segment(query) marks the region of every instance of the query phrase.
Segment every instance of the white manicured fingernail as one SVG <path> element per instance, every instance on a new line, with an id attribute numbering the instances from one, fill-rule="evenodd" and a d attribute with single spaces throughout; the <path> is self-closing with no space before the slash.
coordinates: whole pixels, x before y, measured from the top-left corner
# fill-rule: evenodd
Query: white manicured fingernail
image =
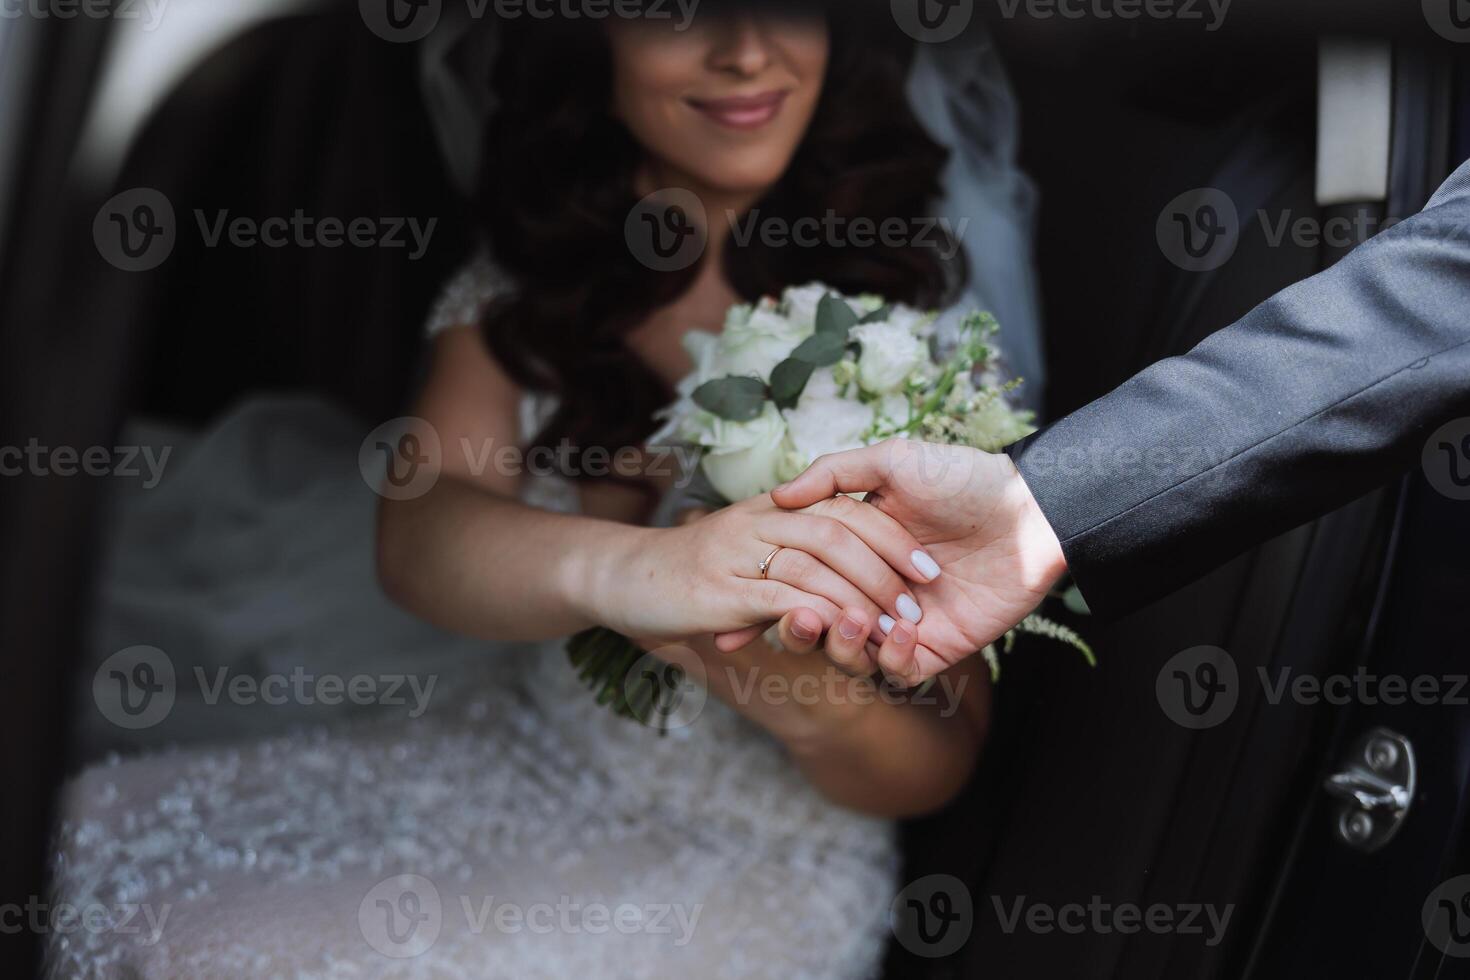
<path id="1" fill-rule="evenodd" d="M 915 623 L 919 622 L 922 617 L 922 610 L 914 599 L 907 594 L 901 594 L 898 598 L 896 603 L 899 614 L 904 618 Z"/>
<path id="2" fill-rule="evenodd" d="M 934 559 L 922 550 L 916 550 L 911 553 L 910 559 L 915 568 L 927 581 L 931 581 L 939 576 L 941 572 L 940 567 Z"/>
<path id="3" fill-rule="evenodd" d="M 880 630 L 885 634 L 891 632 L 895 624 L 895 619 L 885 614 L 879 616 L 878 623 Z"/>

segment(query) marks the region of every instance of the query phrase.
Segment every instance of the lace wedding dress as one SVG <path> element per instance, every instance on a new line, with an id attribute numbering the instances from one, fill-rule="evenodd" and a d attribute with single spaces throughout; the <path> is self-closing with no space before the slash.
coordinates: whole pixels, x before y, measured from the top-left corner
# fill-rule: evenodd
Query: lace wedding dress
<path id="1" fill-rule="evenodd" d="M 691 722 L 664 735 L 600 709 L 576 680 L 559 643 L 487 650 L 487 681 L 446 695 L 422 716 L 109 761 L 77 776 L 66 791 L 52 903 L 95 912 L 91 925 L 51 933 L 49 974 L 67 978 L 700 978 L 841 978 L 874 976 L 879 968 L 898 865 L 893 826 L 830 805 L 804 781 L 775 741 L 714 699 Z M 500 283 L 482 258 L 452 283 L 433 316 L 431 330 L 470 323 Z M 566 510 L 576 506 L 570 486 L 537 476 L 525 490 L 529 503 Z M 528 398 L 522 424 L 531 431 L 550 406 Z"/>

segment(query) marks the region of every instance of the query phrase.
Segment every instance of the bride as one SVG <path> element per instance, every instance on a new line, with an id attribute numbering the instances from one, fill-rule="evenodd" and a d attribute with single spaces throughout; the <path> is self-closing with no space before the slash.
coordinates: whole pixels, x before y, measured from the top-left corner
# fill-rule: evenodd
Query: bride
<path id="1" fill-rule="evenodd" d="M 380 579 L 391 598 L 430 623 L 492 644 L 497 680 L 419 719 L 135 760 L 85 772 L 70 789 L 56 881 L 67 899 L 127 899 L 165 912 L 153 937 L 89 934 L 52 949 L 57 976 L 866 977 L 878 972 L 899 866 L 892 821 L 940 808 L 966 783 L 985 738 L 989 688 L 975 658 L 941 678 L 937 697 L 907 697 L 762 639 L 727 653 L 712 638 L 801 609 L 786 640 L 795 648 L 830 628 L 856 653 L 874 638 L 909 644 L 921 613 L 909 589 L 936 570 L 908 533 L 877 510 L 843 496 L 791 515 L 764 496 L 710 513 L 688 506 L 647 447 L 656 414 L 692 366 L 680 340 L 692 329 L 718 331 L 728 307 L 814 280 L 927 308 L 953 303 L 965 280 L 964 252 L 930 221 L 949 154 L 927 134 L 904 97 L 905 57 L 852 20 L 766 9 L 699 15 L 687 30 L 653 20 L 501 24 L 479 195 L 485 247 L 449 286 L 430 319 L 431 362 L 414 414 L 444 446 L 440 477 L 426 494 L 381 502 L 377 542 Z M 621 631 L 683 667 L 704 692 L 666 736 L 597 707 L 564 656 L 565 637 L 595 624 Z M 655 269 L 641 261 L 626 218 L 642 198 L 671 188 L 693 197 L 703 253 L 680 269 Z M 822 216 L 903 220 L 914 234 L 854 244 L 830 221 L 822 241 L 777 245 L 759 229 Z M 474 465 L 504 446 L 560 451 L 561 472 L 526 475 L 518 467 Z M 596 479 L 592 454 L 640 462 Z"/>

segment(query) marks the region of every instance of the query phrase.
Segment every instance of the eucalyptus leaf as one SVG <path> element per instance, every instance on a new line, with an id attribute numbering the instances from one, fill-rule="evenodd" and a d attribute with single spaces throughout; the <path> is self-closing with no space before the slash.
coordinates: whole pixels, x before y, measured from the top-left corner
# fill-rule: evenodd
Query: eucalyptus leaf
<path id="1" fill-rule="evenodd" d="M 818 367 L 836 364 L 842 358 L 847 346 L 847 337 L 846 330 L 840 333 L 836 331 L 819 331 L 799 344 L 789 357 L 803 361 Z"/>
<path id="2" fill-rule="evenodd" d="M 850 330 L 858 321 L 857 315 L 846 301 L 837 295 L 830 293 L 823 296 L 819 301 L 815 320 L 817 335 L 831 333 L 838 334 L 844 339 Z"/>
<path id="3" fill-rule="evenodd" d="M 862 317 L 858 322 L 863 324 L 881 322 L 886 321 L 892 313 L 892 305 L 884 305 L 879 308 L 868 313 Z"/>
<path id="4" fill-rule="evenodd" d="M 729 376 L 705 382 L 696 389 L 692 397 L 696 404 L 723 419 L 735 422 L 750 422 L 760 415 L 767 396 L 766 384 L 755 377 Z"/>
<path id="5" fill-rule="evenodd" d="M 1062 599 L 1066 608 L 1075 614 L 1090 615 L 1090 609 L 1077 586 L 1073 584 L 1064 591 Z"/>
<path id="6" fill-rule="evenodd" d="M 813 363 L 792 357 L 779 363 L 772 371 L 770 387 L 771 398 L 780 409 L 794 408 L 817 366 Z"/>

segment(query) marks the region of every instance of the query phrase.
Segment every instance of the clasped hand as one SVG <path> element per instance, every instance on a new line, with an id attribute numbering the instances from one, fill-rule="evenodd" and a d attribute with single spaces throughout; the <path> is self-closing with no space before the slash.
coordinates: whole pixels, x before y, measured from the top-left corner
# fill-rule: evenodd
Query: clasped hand
<path id="1" fill-rule="evenodd" d="M 746 645 L 777 620 L 783 645 L 798 652 L 822 647 L 836 666 L 856 675 L 880 671 L 903 684 L 919 684 L 994 642 L 1039 605 L 1067 568 L 1059 541 L 1009 457 L 967 448 L 893 439 L 870 447 L 822 457 L 792 483 L 660 535 L 623 562 L 615 578 L 602 586 L 608 593 L 651 586 L 666 599 L 658 614 L 637 614 L 635 623 L 608 623 L 633 635 L 676 638 L 715 631 L 719 649 L 728 652 Z M 614 608 L 635 609 L 631 594 L 627 603 L 611 602 Z M 867 493 L 864 502 L 846 495 Z"/>

